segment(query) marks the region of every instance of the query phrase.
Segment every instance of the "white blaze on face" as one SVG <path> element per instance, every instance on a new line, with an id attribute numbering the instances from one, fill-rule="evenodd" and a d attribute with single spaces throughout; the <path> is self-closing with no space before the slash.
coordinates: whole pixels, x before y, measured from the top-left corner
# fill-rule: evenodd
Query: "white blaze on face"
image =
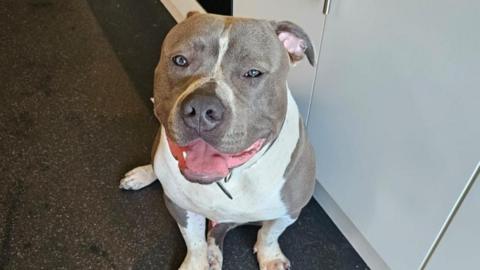
<path id="1" fill-rule="evenodd" d="M 232 26 L 228 26 L 222 33 L 219 39 L 219 51 L 217 60 L 215 65 L 213 69 L 213 77 L 222 76 L 223 76 L 221 68 L 221 64 L 224 56 L 228 48 L 229 44 L 229 35 L 231 27 Z"/>
<path id="2" fill-rule="evenodd" d="M 231 28 L 230 24 L 223 32 L 220 37 L 218 43 L 219 41 L 219 51 L 217 60 L 212 70 L 212 76 L 215 80 L 219 87 L 217 87 L 216 92 L 217 96 L 223 101 L 228 103 L 234 112 L 233 100 L 234 96 L 233 91 L 230 86 L 226 83 L 223 75 L 222 64 L 225 54 L 229 47 L 229 35 Z"/>
<path id="3" fill-rule="evenodd" d="M 175 122 L 175 113 L 178 108 L 178 106 L 188 95 L 192 93 L 201 86 L 209 81 L 213 80 L 219 85 L 216 89 L 216 94 L 222 101 L 227 103 L 230 107 L 233 113 L 235 110 L 233 104 L 234 94 L 233 96 L 233 91 L 229 85 L 224 81 L 223 71 L 221 67 L 224 56 L 228 49 L 229 45 L 229 35 L 231 27 L 230 25 L 225 28 L 220 37 L 218 41 L 219 43 L 219 50 L 217 59 L 212 69 L 211 73 L 207 76 L 199 78 L 190 84 L 187 88 L 177 99 L 169 115 L 169 121 Z"/>

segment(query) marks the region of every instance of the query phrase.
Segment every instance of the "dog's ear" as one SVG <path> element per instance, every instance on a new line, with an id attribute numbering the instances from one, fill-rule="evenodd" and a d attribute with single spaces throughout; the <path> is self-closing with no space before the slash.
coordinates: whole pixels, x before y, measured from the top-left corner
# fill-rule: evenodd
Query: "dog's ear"
<path id="1" fill-rule="evenodd" d="M 310 63 L 313 67 L 315 64 L 315 55 L 314 48 L 310 39 L 301 27 L 291 22 L 287 21 L 283 21 L 279 22 L 271 22 L 279 39 L 282 43 L 286 49 L 289 54 L 292 63 L 294 64 L 303 59 L 305 55 Z"/>
<path id="2" fill-rule="evenodd" d="M 195 15 L 200 14 L 200 12 L 195 10 L 191 10 L 193 11 L 189 11 L 186 16 L 186 18 L 189 18 Z"/>

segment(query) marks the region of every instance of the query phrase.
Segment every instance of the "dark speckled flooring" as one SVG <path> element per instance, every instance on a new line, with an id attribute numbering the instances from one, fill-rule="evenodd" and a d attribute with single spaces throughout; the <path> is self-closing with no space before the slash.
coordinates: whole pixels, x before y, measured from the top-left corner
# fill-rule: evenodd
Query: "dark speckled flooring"
<path id="1" fill-rule="evenodd" d="M 181 262 L 185 253 L 185 247 L 175 223 L 167 213 L 161 198 L 161 186 L 157 184 L 138 192 L 122 192 L 117 189 L 118 180 L 126 170 L 149 161 L 150 147 L 157 126 L 148 100 L 151 90 L 153 68 L 157 60 L 161 41 L 174 22 L 157 0 L 107 0 L 103 1 L 57 0 L 2 0 L 0 7 L 0 269 L 175 269 Z M 312 201 L 304 211 L 299 221 L 285 232 L 280 241 L 286 254 L 292 261 L 294 269 L 366 269 L 365 264 L 318 205 Z M 225 250 L 225 269 L 256 269 L 256 262 L 251 250 L 255 240 L 256 227 L 241 227 L 227 235 Z"/>

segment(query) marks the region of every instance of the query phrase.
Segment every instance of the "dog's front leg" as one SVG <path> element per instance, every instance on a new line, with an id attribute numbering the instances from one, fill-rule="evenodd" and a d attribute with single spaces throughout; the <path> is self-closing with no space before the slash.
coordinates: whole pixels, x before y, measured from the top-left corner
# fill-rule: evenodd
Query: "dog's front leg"
<path id="1" fill-rule="evenodd" d="M 289 225 L 290 225 L 296 220 L 289 216 L 285 216 L 277 219 L 263 222 L 261 228 L 258 232 L 257 241 L 253 251 L 257 253 L 257 259 L 259 264 L 260 270 L 285 270 L 290 269 L 290 263 L 281 250 L 278 241 L 279 237 Z"/>
<path id="2" fill-rule="evenodd" d="M 133 169 L 125 174 L 124 178 L 120 180 L 119 188 L 126 190 L 138 190 L 151 184 L 157 179 L 152 164 L 147 164 L 149 165 L 140 166 Z"/>
<path id="3" fill-rule="evenodd" d="M 221 223 L 213 225 L 211 222 L 212 226 L 209 230 L 207 235 L 208 249 L 208 259 L 210 267 L 210 270 L 221 270 L 223 262 L 223 253 L 222 255 L 223 247 L 223 243 L 226 235 L 228 231 L 238 226 L 238 224 L 232 223 Z"/>
<path id="4" fill-rule="evenodd" d="M 207 243 L 205 239 L 205 227 L 206 219 L 202 216 L 192 212 L 187 211 L 186 214 L 187 219 L 185 226 L 179 225 L 180 230 L 185 241 L 187 248 L 187 254 L 182 264 L 179 269 L 182 270 L 209 270 L 209 265 L 207 255 Z"/>
<path id="5" fill-rule="evenodd" d="M 180 270 L 209 270 L 209 265 L 207 257 L 207 244 L 205 235 L 206 223 L 206 218 L 196 213 L 185 210 L 174 203 L 165 194 L 164 196 L 166 205 L 169 211 L 176 221 L 179 227 L 187 247 L 187 254 L 179 269 Z"/>

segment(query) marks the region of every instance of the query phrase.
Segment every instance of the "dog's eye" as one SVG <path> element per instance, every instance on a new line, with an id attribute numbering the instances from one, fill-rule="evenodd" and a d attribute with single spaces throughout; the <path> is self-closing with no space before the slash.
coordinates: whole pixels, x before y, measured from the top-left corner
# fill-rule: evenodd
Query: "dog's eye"
<path id="1" fill-rule="evenodd" d="M 243 76 L 249 78 L 253 78 L 261 76 L 263 73 L 260 71 L 256 69 L 251 69 L 247 71 Z"/>
<path id="2" fill-rule="evenodd" d="M 188 66 L 188 61 L 185 56 L 179 55 L 177 55 L 173 57 L 172 60 L 173 61 L 175 65 L 183 67 Z"/>

